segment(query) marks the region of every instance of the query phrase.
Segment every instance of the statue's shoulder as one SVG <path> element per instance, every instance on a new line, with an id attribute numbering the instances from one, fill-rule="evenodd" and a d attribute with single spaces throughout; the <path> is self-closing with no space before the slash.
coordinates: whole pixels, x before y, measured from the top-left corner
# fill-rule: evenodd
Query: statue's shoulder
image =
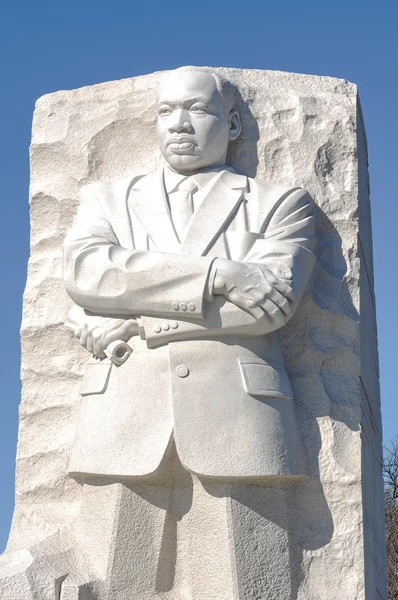
<path id="1" fill-rule="evenodd" d="M 95 197 L 101 204 L 105 204 L 109 208 L 118 204 L 125 202 L 131 190 L 136 187 L 150 186 L 157 172 L 148 174 L 132 174 L 123 178 L 118 178 L 101 181 L 95 181 L 85 185 L 80 190 L 80 197 L 82 201 L 87 197 Z"/>
<path id="2" fill-rule="evenodd" d="M 137 182 L 147 177 L 146 175 L 132 175 L 124 178 L 118 178 L 101 181 L 96 181 L 86 184 L 80 188 L 80 195 L 90 194 L 93 194 L 100 198 L 115 194 L 120 194 L 120 191 L 124 190 L 126 191 Z"/>
<path id="3" fill-rule="evenodd" d="M 294 204 L 302 202 L 311 202 L 312 200 L 307 190 L 299 186 L 295 186 L 270 182 L 265 180 L 248 178 L 250 192 L 253 197 L 257 198 L 258 204 L 264 207 L 264 210 L 271 210 L 282 203 L 285 200 L 294 202 Z"/>
<path id="4" fill-rule="evenodd" d="M 306 190 L 297 186 L 282 184 L 271 182 L 257 178 L 248 178 L 249 183 L 249 187 L 252 192 L 256 191 L 259 198 L 266 198 L 270 196 L 277 197 L 281 198 L 286 196 L 295 191 L 302 190 L 305 194 Z"/>

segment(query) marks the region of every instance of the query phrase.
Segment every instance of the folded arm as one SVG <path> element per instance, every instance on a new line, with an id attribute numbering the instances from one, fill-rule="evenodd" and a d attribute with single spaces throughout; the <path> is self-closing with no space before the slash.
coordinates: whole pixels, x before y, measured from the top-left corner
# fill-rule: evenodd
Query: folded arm
<path id="1" fill-rule="evenodd" d="M 191 319 L 203 319 L 204 299 L 210 269 L 213 258 L 148 251 L 138 251 L 121 247 L 118 239 L 99 200 L 89 186 L 82 189 L 80 206 L 73 225 L 67 235 L 64 246 L 63 274 L 66 290 L 74 302 L 85 309 L 103 315 L 151 315 L 172 317 L 182 302 L 188 307 Z"/>
<path id="2" fill-rule="evenodd" d="M 75 222 L 66 239 L 64 253 L 64 274 L 66 289 L 73 300 L 85 309 L 101 315 L 138 315 L 141 336 L 146 338 L 148 347 L 155 347 L 173 341 L 221 335 L 261 335 L 282 327 L 292 316 L 298 305 L 304 292 L 315 261 L 313 251 L 315 244 L 313 202 L 305 190 L 295 190 L 280 203 L 264 226 L 264 236 L 256 241 L 242 263 L 221 259 L 170 254 L 129 250 L 121 247 L 111 226 L 94 195 L 85 193 Z M 203 302 L 211 282 L 213 297 L 211 302 Z"/>
<path id="3" fill-rule="evenodd" d="M 313 201 L 305 190 L 300 189 L 292 192 L 279 204 L 267 223 L 263 238 L 257 240 L 245 258 L 244 263 L 217 259 L 212 266 L 217 272 L 214 281 L 214 301 L 206 304 L 205 319 L 201 322 L 195 322 L 186 318 L 178 320 L 161 320 L 155 317 L 142 317 L 141 322 L 149 348 L 171 341 L 221 335 L 263 335 L 284 326 L 294 313 L 304 293 L 315 262 L 314 249 L 316 245 Z"/>

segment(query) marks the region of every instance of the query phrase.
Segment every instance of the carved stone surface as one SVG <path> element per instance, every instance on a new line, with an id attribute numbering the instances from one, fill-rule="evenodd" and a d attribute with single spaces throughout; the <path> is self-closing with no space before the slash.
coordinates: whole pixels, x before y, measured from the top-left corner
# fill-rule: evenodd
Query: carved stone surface
<path id="1" fill-rule="evenodd" d="M 61 246 L 77 208 L 79 191 L 86 184 L 114 179 L 123 181 L 155 171 L 162 162 L 156 139 L 157 94 L 164 72 L 43 96 L 36 105 L 31 152 L 31 250 L 22 329 L 23 362 L 22 367 L 23 393 L 17 461 L 16 507 L 8 546 L 0 564 L 0 595 L 6 599 L 27 598 L 94 598 L 120 600 L 160 597 L 178 600 L 191 596 L 202 600 L 262 597 L 295 600 L 385 598 L 382 489 L 380 470 L 381 435 L 366 144 L 355 85 L 342 80 L 277 72 L 219 68 L 215 70 L 239 87 L 242 134 L 229 150 L 229 163 L 239 174 L 291 188 L 306 188 L 320 208 L 316 212 L 318 238 L 317 259 L 309 286 L 292 320 L 280 330 L 280 341 L 295 404 L 298 437 L 291 450 L 297 463 L 289 474 L 307 473 L 308 478 L 273 478 L 255 484 L 206 479 L 187 474 L 173 448 L 166 469 L 151 486 L 141 481 L 75 480 L 67 475 L 69 467 L 78 478 L 84 473 L 116 476 L 137 474 L 119 449 L 118 470 L 111 464 L 105 472 L 100 470 L 102 455 L 90 456 L 97 464 L 84 465 L 87 430 L 82 431 L 74 466 L 69 464 L 79 419 L 79 389 L 88 354 L 63 325 L 72 304 L 62 284 Z M 213 450 L 216 460 L 208 473 L 203 470 L 209 459 L 197 449 L 190 456 L 188 443 L 184 461 L 200 474 L 237 476 L 225 459 Z M 170 315 L 159 322 L 150 315 L 142 319 L 149 347 L 156 348 L 158 336 L 171 335 L 176 319 L 170 298 Z M 253 472 L 244 464 L 242 475 L 281 475 L 273 465 L 256 465 L 253 451 Z M 154 370 L 150 384 L 160 396 L 163 384 Z M 185 362 L 175 355 L 177 376 L 183 381 Z M 177 309 L 183 301 L 197 310 L 198 298 L 177 298 Z M 232 451 L 241 457 L 247 449 L 243 437 Z M 196 426 L 184 433 L 185 416 L 180 430 L 196 444 Z M 153 432 L 151 451 L 160 442 Z M 136 353 L 144 342 L 135 336 Z"/>

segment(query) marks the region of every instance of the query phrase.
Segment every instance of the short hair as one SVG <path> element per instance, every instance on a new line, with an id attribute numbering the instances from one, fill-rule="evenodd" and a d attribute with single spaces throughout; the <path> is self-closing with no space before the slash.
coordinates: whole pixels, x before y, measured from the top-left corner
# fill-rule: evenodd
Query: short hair
<path id="1" fill-rule="evenodd" d="M 217 72 L 215 68 L 211 67 L 191 66 L 183 66 L 174 70 L 174 72 L 197 72 L 208 73 L 214 78 L 217 89 L 222 99 L 223 103 L 224 112 L 226 116 L 229 116 L 231 110 L 237 109 L 237 102 L 238 96 L 236 88 L 231 82 Z"/>

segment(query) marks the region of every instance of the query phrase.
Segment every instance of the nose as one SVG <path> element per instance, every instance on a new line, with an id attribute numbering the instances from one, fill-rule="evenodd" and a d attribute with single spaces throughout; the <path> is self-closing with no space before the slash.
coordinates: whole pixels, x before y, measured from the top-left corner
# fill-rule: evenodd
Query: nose
<path id="1" fill-rule="evenodd" d="M 188 132 L 192 131 L 192 125 L 189 118 L 189 113 L 185 110 L 179 109 L 174 111 L 171 119 L 169 123 L 169 131 L 177 133 L 184 132 L 188 133 Z"/>

